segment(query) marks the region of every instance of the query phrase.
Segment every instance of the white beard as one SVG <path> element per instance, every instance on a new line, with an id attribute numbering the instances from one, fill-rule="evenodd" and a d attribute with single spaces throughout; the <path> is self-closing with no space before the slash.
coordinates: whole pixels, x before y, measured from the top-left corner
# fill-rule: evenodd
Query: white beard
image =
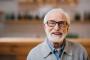
<path id="1" fill-rule="evenodd" d="M 63 34 L 62 36 L 53 35 L 55 34 L 51 35 L 49 33 L 48 37 L 49 41 L 54 42 L 59 42 L 63 41 L 67 34 Z"/>

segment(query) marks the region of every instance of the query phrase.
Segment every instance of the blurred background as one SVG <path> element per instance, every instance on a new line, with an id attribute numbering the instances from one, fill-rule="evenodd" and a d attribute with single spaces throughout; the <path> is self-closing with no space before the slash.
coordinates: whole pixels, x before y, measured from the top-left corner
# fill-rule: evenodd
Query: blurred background
<path id="1" fill-rule="evenodd" d="M 40 42 L 39 40 L 41 40 L 46 37 L 43 27 L 43 18 L 46 13 L 50 10 L 54 8 L 62 8 L 66 11 L 67 11 L 71 18 L 71 26 L 69 34 L 68 33 L 67 38 L 75 40 L 78 42 L 79 42 L 83 45 L 84 45 L 87 50 L 89 54 L 90 57 L 90 9 L 89 4 L 90 6 L 90 0 L 0 0 L 0 60 L 26 60 L 27 55 L 30 49 L 37 45 L 39 43 L 35 40 L 38 40 Z M 36 41 L 36 43 L 34 42 L 32 42 L 32 40 Z"/>
<path id="2" fill-rule="evenodd" d="M 58 8 L 59 7 L 65 9 L 65 11 L 67 11 L 71 17 L 71 26 L 70 30 L 69 35 L 68 37 L 72 38 L 73 37 L 78 38 L 76 37 L 81 38 L 90 38 L 90 10 L 89 6 L 90 4 L 90 0 L 0 0 L 0 37 L 30 37 L 32 38 L 45 37 L 45 34 L 42 26 L 43 22 L 43 18 L 45 14 L 46 13 L 50 10 L 54 8 Z"/>

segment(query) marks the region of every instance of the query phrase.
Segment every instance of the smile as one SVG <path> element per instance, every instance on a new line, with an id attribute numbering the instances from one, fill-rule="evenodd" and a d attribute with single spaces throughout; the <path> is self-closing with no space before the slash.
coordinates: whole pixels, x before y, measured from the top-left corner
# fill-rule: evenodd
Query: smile
<path id="1" fill-rule="evenodd" d="M 59 32 L 55 32 L 51 34 L 57 35 L 61 35 L 63 34 Z"/>

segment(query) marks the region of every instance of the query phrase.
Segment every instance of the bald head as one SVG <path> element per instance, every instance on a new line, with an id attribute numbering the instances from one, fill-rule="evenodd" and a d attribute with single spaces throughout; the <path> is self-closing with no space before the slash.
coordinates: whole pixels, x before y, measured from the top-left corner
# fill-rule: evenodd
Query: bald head
<path id="1" fill-rule="evenodd" d="M 45 16 L 44 19 L 44 24 L 47 23 L 48 20 L 58 19 L 57 20 L 63 19 L 64 20 L 70 25 L 70 16 L 63 10 L 59 8 L 55 9 L 50 10 Z"/>

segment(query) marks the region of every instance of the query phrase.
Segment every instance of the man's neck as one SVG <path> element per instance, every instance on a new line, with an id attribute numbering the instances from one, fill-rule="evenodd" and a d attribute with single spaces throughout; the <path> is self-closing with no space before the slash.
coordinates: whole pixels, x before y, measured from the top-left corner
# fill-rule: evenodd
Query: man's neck
<path id="1" fill-rule="evenodd" d="M 53 45 L 54 48 L 57 49 L 61 47 L 65 41 L 65 40 L 60 41 L 62 42 L 54 42 Z"/>

